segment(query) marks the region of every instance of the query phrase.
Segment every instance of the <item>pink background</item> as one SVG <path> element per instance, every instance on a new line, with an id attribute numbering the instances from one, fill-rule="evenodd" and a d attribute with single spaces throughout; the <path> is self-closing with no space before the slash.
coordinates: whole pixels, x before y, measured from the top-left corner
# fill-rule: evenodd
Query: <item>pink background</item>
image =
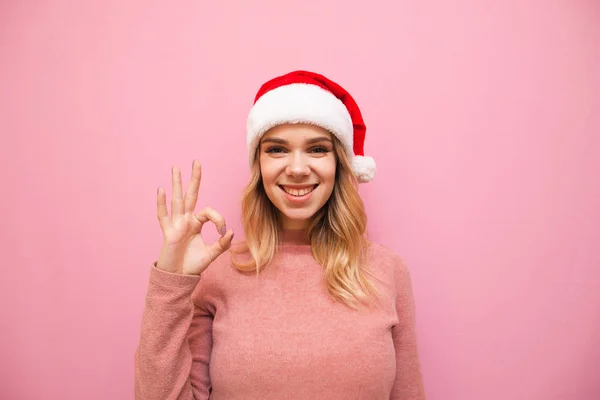
<path id="1" fill-rule="evenodd" d="M 218 2 L 67 1 L 3 1 L 0 6 L 0 107 L 2 207 L 0 309 L 2 322 L 0 348 L 0 398 L 5 399 L 133 399 L 133 362 L 149 269 L 159 250 L 162 237 L 155 216 L 155 193 L 159 184 L 170 189 L 170 165 L 182 167 L 186 184 L 194 157 L 205 166 L 200 204 L 216 207 L 239 232 L 239 193 L 247 178 L 244 123 L 255 92 L 264 80 L 299 67 L 325 73 L 348 88 L 361 106 L 368 126 L 366 150 L 379 163 L 377 179 L 361 188 L 368 208 L 371 238 L 395 249 L 407 260 L 413 277 L 418 310 L 418 332 L 428 398 L 435 400 L 591 400 L 600 398 L 600 5 L 597 1 L 353 1 L 284 1 Z"/>

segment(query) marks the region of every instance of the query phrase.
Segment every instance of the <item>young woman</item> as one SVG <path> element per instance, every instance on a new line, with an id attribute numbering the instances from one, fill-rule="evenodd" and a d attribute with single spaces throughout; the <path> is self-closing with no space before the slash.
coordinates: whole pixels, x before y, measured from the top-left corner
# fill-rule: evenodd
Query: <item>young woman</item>
<path id="1" fill-rule="evenodd" d="M 247 139 L 251 177 L 241 199 L 245 241 L 232 247 L 233 231 L 226 228 L 226 220 L 212 207 L 195 212 L 202 171 L 198 162 L 193 163 L 191 181 L 184 195 L 179 169 L 173 167 L 171 213 L 167 212 L 165 191 L 159 188 L 157 198 L 157 215 L 165 239 L 158 260 L 152 265 L 135 364 L 135 399 L 312 399 L 376 399 L 419 400 L 425 399 L 415 332 L 415 310 L 409 272 L 397 254 L 366 239 L 366 217 L 356 184 L 372 180 L 375 173 L 375 160 L 364 155 L 365 126 L 359 109 L 348 91 L 322 75 L 304 71 L 296 71 L 270 80 L 260 88 L 247 120 Z M 204 224 L 211 221 L 222 235 L 218 241 L 208 245 L 200 235 Z"/>

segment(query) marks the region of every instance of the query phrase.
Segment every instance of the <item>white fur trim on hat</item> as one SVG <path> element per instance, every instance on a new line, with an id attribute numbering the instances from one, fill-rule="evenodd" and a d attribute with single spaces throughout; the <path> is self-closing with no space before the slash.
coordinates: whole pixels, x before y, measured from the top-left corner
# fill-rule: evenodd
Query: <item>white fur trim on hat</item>
<path id="1" fill-rule="evenodd" d="M 247 142 L 250 163 L 252 163 L 260 137 L 271 128 L 281 124 L 290 123 L 307 123 L 316 125 L 328 130 L 341 141 L 349 157 L 353 157 L 353 125 L 351 117 L 345 105 L 335 96 L 330 92 L 316 85 L 300 83 L 295 83 L 278 87 L 263 94 L 256 102 L 250 111 L 247 121 Z"/>
<path id="2" fill-rule="evenodd" d="M 375 162 L 373 158 L 369 156 L 355 156 L 352 160 L 352 167 L 353 171 L 357 178 L 359 182 L 365 183 L 370 181 L 374 178 L 376 171 L 376 166 Z"/>

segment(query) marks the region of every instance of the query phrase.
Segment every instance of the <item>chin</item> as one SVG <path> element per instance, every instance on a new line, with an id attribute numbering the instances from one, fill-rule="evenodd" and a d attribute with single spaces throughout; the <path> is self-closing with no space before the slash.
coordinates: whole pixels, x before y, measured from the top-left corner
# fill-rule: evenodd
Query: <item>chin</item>
<path id="1" fill-rule="evenodd" d="M 288 220 L 296 223 L 303 222 L 307 223 L 312 219 L 316 212 L 316 210 L 280 210 L 281 214 Z"/>
<path id="2" fill-rule="evenodd" d="M 307 210 L 306 211 L 298 212 L 285 212 L 281 213 L 286 216 L 285 217 L 291 221 L 298 222 L 303 221 L 307 221 L 313 218 L 315 214 L 315 213 L 311 211 Z"/>

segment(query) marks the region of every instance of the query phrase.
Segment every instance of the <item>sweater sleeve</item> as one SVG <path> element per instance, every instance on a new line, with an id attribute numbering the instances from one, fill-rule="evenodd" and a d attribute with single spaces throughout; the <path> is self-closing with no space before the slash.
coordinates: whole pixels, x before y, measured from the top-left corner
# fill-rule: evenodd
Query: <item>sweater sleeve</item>
<path id="1" fill-rule="evenodd" d="M 176 274 L 161 270 L 153 265 L 150 272 L 149 284 L 142 319 L 140 339 L 135 354 L 135 400 L 203 400 L 209 397 L 208 358 L 210 352 L 212 319 L 204 316 L 201 311 L 195 309 L 192 300 L 192 294 L 198 283 L 202 278 L 198 276 Z"/>
<path id="2" fill-rule="evenodd" d="M 389 400 L 425 400 L 425 394 L 418 352 L 415 325 L 415 309 L 410 272 L 403 262 L 399 260 L 399 267 L 397 271 L 396 282 L 396 310 L 398 318 L 398 324 L 392 328 L 392 333 L 396 354 L 396 377 Z"/>

